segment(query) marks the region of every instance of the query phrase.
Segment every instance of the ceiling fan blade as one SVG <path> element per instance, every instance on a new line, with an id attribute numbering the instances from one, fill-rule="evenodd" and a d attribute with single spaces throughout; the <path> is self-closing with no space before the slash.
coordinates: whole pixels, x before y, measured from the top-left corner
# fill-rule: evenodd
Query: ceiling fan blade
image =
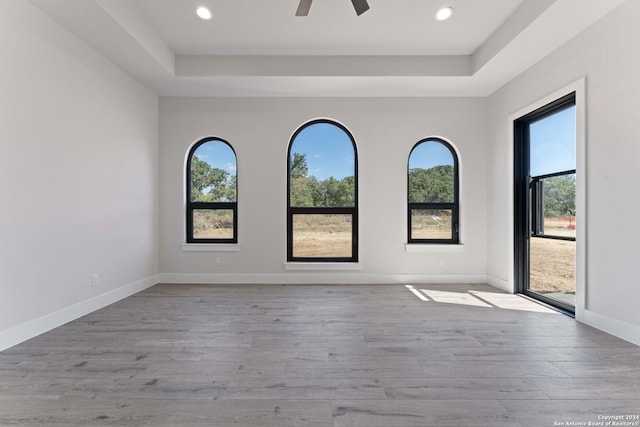
<path id="1" fill-rule="evenodd" d="M 359 16 L 368 10 L 369 10 L 369 6 L 367 0 L 351 0 L 354 7 L 358 16 Z"/>
<path id="2" fill-rule="evenodd" d="M 298 8 L 296 12 L 296 16 L 308 16 L 312 1 L 313 0 L 300 0 Z"/>

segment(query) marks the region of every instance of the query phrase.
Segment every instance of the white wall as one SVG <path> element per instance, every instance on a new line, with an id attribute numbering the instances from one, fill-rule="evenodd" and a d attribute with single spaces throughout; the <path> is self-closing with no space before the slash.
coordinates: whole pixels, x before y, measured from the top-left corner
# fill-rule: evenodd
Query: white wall
<path id="1" fill-rule="evenodd" d="M 160 104 L 160 219 L 161 229 L 160 258 L 161 280 L 165 282 L 366 282 L 406 282 L 413 281 L 486 282 L 486 199 L 484 138 L 485 99 L 248 99 L 162 98 Z M 360 271 L 285 271 L 286 249 L 286 159 L 288 143 L 294 131 L 307 121 L 323 117 L 332 118 L 344 124 L 356 139 L 359 161 Z M 180 248 L 184 240 L 184 161 L 190 145 L 204 136 L 219 136 L 232 144 L 238 156 L 239 252 L 185 252 Z M 460 152 L 461 170 L 461 237 L 464 245 L 455 249 L 439 247 L 425 253 L 405 253 L 406 231 L 406 183 L 408 154 L 415 143 L 428 136 L 441 136 L 452 142 Z M 215 266 L 215 257 L 220 257 L 223 265 Z"/>
<path id="2" fill-rule="evenodd" d="M 488 273 L 492 281 L 509 284 L 509 256 L 510 251 L 508 222 L 512 211 L 509 201 L 509 146 L 512 142 L 508 129 L 508 116 L 586 75 L 586 108 L 587 206 L 586 249 L 587 253 L 586 302 L 583 321 L 640 344 L 640 290 L 638 272 L 640 229 L 636 220 L 636 212 L 640 211 L 640 192 L 637 187 L 640 156 L 640 86 L 638 82 L 640 55 L 636 41 L 640 39 L 640 27 L 635 23 L 640 13 L 640 2 L 630 1 L 612 13 L 491 96 L 488 101 L 489 118 L 488 175 L 489 188 L 488 233 Z"/>
<path id="3" fill-rule="evenodd" d="M 158 269 L 157 252 L 157 160 L 158 98 L 26 1 L 0 2 L 0 208 L 0 350 L 156 282 Z M 99 286 L 91 287 L 92 273 L 99 273 Z"/>

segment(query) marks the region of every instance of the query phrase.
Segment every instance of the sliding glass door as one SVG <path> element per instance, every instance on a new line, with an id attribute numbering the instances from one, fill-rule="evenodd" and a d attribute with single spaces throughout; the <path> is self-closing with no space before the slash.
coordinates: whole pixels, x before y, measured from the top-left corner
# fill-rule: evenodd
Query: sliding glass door
<path id="1" fill-rule="evenodd" d="M 515 178 L 515 266 L 517 291 L 555 306 L 571 313 L 575 312 L 576 268 L 576 129 L 575 94 L 571 94 L 515 120 L 514 174 Z"/>

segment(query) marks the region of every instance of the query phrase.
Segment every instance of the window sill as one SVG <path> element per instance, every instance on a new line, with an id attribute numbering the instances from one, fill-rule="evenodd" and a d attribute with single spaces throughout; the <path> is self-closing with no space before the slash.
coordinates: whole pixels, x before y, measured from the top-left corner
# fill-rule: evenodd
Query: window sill
<path id="1" fill-rule="evenodd" d="M 303 262 L 285 262 L 284 267 L 285 271 L 358 271 L 362 270 L 362 266 L 358 263 L 339 263 L 309 262 L 307 263 Z"/>
<path id="2" fill-rule="evenodd" d="M 433 244 L 425 243 L 427 244 L 413 243 L 411 244 L 407 243 L 405 245 L 405 253 L 429 253 L 452 252 L 464 252 L 464 244 Z"/>
<path id="3" fill-rule="evenodd" d="M 183 252 L 239 252 L 241 247 L 237 244 L 182 244 L 181 248 Z"/>

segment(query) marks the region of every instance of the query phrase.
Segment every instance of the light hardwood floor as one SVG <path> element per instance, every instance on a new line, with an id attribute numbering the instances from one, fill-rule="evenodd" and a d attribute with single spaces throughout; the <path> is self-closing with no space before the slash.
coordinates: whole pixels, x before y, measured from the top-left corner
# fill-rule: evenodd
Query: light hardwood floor
<path id="1" fill-rule="evenodd" d="M 352 285 L 246 285 L 224 286 L 200 285 L 159 285 L 0 353 L 0 425 L 93 426 L 251 426 L 304 427 L 354 426 L 375 427 L 456 426 L 553 426 L 557 423 L 598 421 L 599 416 L 640 415 L 640 348 L 582 324 L 520 297 L 506 294 L 485 285 L 454 286 Z"/>

